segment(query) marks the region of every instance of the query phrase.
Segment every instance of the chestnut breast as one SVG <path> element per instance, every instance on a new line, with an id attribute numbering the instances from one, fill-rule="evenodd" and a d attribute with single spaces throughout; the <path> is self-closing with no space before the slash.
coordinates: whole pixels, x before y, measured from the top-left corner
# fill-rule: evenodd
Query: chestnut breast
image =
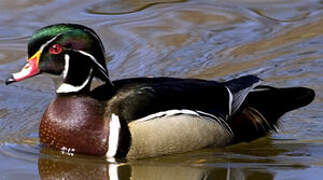
<path id="1" fill-rule="evenodd" d="M 59 149 L 74 152 L 98 155 L 104 155 L 107 151 L 108 146 L 109 120 L 104 117 L 104 104 L 88 96 L 66 96 L 58 95 L 50 104 L 44 114 L 40 124 L 39 134 L 40 140 L 43 144 Z"/>

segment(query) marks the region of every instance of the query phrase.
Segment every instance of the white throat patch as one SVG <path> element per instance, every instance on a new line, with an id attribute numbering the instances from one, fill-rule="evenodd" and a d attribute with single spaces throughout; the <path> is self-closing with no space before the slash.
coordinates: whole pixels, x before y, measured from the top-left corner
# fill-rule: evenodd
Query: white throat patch
<path id="1" fill-rule="evenodd" d="M 65 93 L 78 92 L 84 88 L 89 82 L 91 78 L 93 70 L 93 68 L 91 68 L 89 74 L 87 78 L 81 85 L 77 86 L 72 85 L 67 83 L 62 83 L 58 88 L 56 91 L 56 93 Z M 65 69 L 64 70 L 65 72 Z"/>

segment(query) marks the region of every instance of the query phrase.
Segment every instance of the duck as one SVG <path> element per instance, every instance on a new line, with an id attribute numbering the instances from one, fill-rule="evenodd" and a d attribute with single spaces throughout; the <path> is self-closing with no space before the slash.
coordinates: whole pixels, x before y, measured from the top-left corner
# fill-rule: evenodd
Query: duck
<path id="1" fill-rule="evenodd" d="M 265 85 L 262 79 L 254 75 L 246 75 L 226 81 L 220 81 L 167 77 L 137 77 L 111 81 L 106 64 L 105 49 L 101 40 L 95 31 L 83 25 L 62 23 L 47 26 L 35 31 L 28 42 L 28 55 L 27 62 L 19 72 L 12 73 L 6 81 L 6 85 L 17 82 L 42 74 L 49 74 L 56 79 L 56 96 L 45 110 L 39 125 L 39 141 L 44 146 L 65 152 L 83 154 L 113 158 L 138 159 L 193 151 L 209 147 L 223 147 L 241 142 L 249 142 L 277 130 L 279 118 L 288 112 L 307 105 L 315 98 L 315 91 L 306 87 L 285 87 L 281 88 Z M 101 83 L 93 88 L 93 79 Z"/>

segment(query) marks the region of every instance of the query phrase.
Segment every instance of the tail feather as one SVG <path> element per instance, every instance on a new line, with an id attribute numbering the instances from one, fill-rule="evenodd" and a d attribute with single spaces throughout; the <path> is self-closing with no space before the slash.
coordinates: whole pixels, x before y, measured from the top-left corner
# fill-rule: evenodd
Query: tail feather
<path id="1" fill-rule="evenodd" d="M 289 111 L 291 111 L 309 104 L 311 102 L 312 102 L 315 96 L 315 92 L 311 89 L 303 87 L 283 88 L 276 88 L 268 86 L 257 86 L 254 91 L 250 92 L 243 103 L 240 108 L 234 116 L 230 119 L 229 123 L 235 135 L 234 143 L 245 141 L 250 141 L 263 136 L 272 130 L 276 130 L 277 122 L 282 115 Z"/>

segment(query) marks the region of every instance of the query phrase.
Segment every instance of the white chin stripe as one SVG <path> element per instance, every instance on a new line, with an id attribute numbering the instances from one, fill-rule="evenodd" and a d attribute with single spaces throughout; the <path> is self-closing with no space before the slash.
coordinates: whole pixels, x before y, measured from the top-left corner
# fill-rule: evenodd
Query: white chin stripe
<path id="1" fill-rule="evenodd" d="M 56 93 L 65 93 L 78 92 L 82 90 L 90 81 L 92 74 L 93 69 L 90 69 L 90 72 L 87 78 L 80 86 L 76 86 L 69 84 L 65 83 L 61 84 L 57 90 L 56 89 Z"/>
<path id="2" fill-rule="evenodd" d="M 112 114 L 111 117 L 111 119 L 109 123 L 109 138 L 108 151 L 106 155 L 109 159 L 109 157 L 114 157 L 116 155 L 119 142 L 119 138 L 120 130 L 121 126 L 120 121 L 118 116 L 114 114 Z"/>

